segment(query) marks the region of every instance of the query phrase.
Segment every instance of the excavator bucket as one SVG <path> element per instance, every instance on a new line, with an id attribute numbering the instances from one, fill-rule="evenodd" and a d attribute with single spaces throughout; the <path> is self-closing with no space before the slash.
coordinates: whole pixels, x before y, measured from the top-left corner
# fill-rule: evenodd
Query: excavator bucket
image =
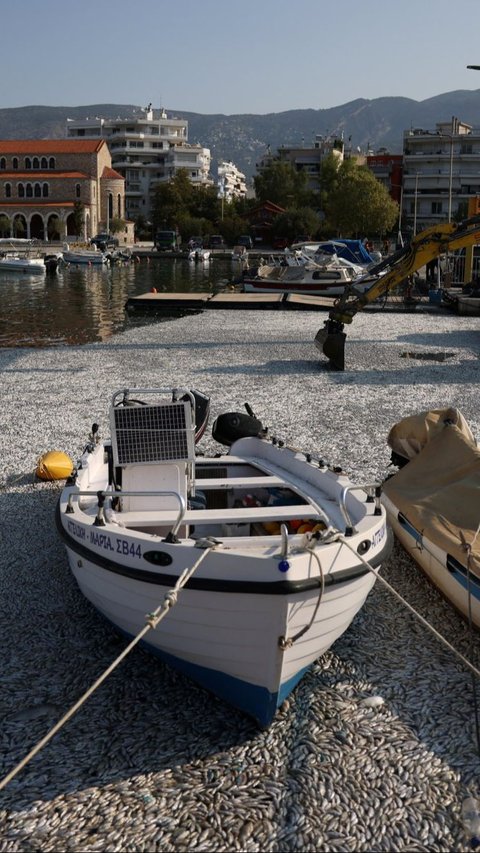
<path id="1" fill-rule="evenodd" d="M 343 324 L 337 322 L 333 320 L 326 320 L 323 329 L 319 329 L 314 340 L 315 345 L 330 360 L 330 366 L 337 370 L 344 370 L 345 364 L 345 345 L 346 335 L 343 331 Z"/>

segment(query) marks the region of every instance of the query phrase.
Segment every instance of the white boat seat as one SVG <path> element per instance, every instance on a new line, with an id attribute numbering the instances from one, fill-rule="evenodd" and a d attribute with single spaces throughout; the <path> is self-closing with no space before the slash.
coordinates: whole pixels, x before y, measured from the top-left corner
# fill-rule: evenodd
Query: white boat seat
<path id="1" fill-rule="evenodd" d="M 232 524 L 253 522 L 274 521 L 282 522 L 292 519 L 318 519 L 319 515 L 314 508 L 307 504 L 289 505 L 254 507 L 246 507 L 206 510 L 187 510 L 183 519 L 183 523 L 191 525 L 204 524 Z M 160 512 L 147 510 L 142 512 L 134 511 L 118 512 L 118 520 L 127 527 L 169 526 L 174 524 L 178 516 L 178 512 L 167 510 Z"/>

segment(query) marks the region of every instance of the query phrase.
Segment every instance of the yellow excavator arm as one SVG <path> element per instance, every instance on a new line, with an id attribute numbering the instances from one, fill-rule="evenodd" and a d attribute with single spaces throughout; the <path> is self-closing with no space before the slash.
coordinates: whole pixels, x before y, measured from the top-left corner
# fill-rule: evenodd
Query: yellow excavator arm
<path id="1" fill-rule="evenodd" d="M 335 303 L 323 328 L 318 331 L 314 343 L 330 361 L 331 366 L 339 370 L 344 370 L 344 352 L 346 335 L 343 330 L 345 324 L 351 323 L 356 313 L 382 295 L 393 289 L 423 266 L 445 253 L 480 243 L 480 215 L 465 220 L 461 223 L 446 223 L 428 228 L 415 236 L 409 245 L 369 270 L 364 279 L 373 275 L 377 276 L 371 285 L 362 293 L 356 289 L 362 278 L 345 291 Z"/>

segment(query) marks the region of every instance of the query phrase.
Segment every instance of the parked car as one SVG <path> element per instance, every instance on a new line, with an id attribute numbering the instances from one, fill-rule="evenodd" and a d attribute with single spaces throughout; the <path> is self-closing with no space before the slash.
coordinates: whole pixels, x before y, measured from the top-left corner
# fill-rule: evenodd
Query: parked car
<path id="1" fill-rule="evenodd" d="M 241 235 L 237 238 L 236 242 L 236 246 L 237 245 L 245 246 L 248 250 L 253 248 L 253 241 L 250 235 Z"/>
<path id="2" fill-rule="evenodd" d="M 168 251 L 175 252 L 180 249 L 181 241 L 180 235 L 174 230 L 164 230 L 157 232 L 155 238 L 155 248 L 159 251 Z"/>
<path id="3" fill-rule="evenodd" d="M 208 240 L 208 246 L 205 248 L 216 249 L 226 249 L 227 247 L 223 236 L 219 235 L 211 235 Z"/>
<path id="4" fill-rule="evenodd" d="M 112 235 L 106 232 L 101 232 L 90 239 L 90 244 L 95 246 L 102 251 L 112 248 L 117 248 L 119 245 L 119 240 Z"/>

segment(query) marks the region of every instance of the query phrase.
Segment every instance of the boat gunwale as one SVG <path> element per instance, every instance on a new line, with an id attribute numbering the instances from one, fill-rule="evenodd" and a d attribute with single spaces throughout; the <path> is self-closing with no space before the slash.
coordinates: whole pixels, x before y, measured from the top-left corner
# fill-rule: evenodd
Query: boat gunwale
<path id="1" fill-rule="evenodd" d="M 322 579 L 318 576 L 292 581 L 286 579 L 267 581 L 245 581 L 220 579 L 195 576 L 189 579 L 186 585 L 188 589 L 234 593 L 272 595 L 295 595 L 319 588 Z M 173 586 L 178 580 L 178 575 L 137 568 L 116 562 L 75 540 L 66 530 L 62 522 L 60 506 L 61 497 L 56 506 L 55 519 L 58 531 L 67 548 L 95 565 L 112 573 L 154 585 Z M 360 560 L 359 563 L 346 569 L 335 570 L 325 575 L 324 582 L 326 588 L 355 580 L 370 573 L 370 569 Z M 374 569 L 379 568 L 388 558 L 392 550 L 393 536 L 390 526 L 386 523 L 386 534 L 384 546 L 367 562 Z M 161 540 L 152 542 L 152 550 L 160 550 L 168 544 Z M 171 548 L 182 547 L 173 544 Z"/>

